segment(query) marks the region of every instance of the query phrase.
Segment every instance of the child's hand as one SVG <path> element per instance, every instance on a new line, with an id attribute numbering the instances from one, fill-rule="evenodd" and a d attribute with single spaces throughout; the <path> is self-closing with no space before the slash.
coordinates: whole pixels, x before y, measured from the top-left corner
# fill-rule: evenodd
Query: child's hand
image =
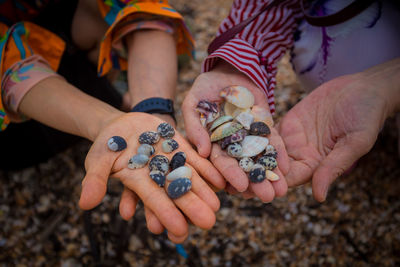
<path id="1" fill-rule="evenodd" d="M 200 75 L 196 80 L 184 101 L 182 108 L 184 119 L 186 132 L 189 140 L 196 146 L 199 153 L 202 157 L 210 157 L 211 161 L 233 188 L 240 192 L 244 192 L 249 189 L 249 192 L 252 192 L 264 202 L 272 201 L 275 196 L 283 196 L 287 190 L 287 184 L 284 175 L 288 170 L 288 159 L 283 142 L 276 130 L 272 128 L 269 138 L 271 144 L 275 147 L 278 152 L 278 167 L 275 171 L 281 178 L 277 181 L 272 182 L 265 180 L 260 183 L 250 183 L 246 174 L 239 166 L 237 160 L 231 157 L 216 144 L 211 144 L 209 135 L 206 129 L 201 125 L 196 107 L 199 101 L 206 100 L 213 102 L 222 100 L 219 94 L 220 90 L 228 86 L 235 85 L 240 85 L 246 87 L 253 93 L 255 100 L 255 104 L 260 108 L 269 109 L 268 103 L 265 95 L 249 78 L 225 62 L 222 62 L 211 71 Z"/>
<path id="2" fill-rule="evenodd" d="M 169 199 L 165 188 L 161 188 L 150 178 L 148 165 L 142 168 L 134 170 L 127 168 L 128 161 L 136 152 L 139 145 L 138 138 L 140 134 L 146 131 L 156 131 L 158 125 L 163 121 L 155 116 L 143 113 L 126 113 L 115 119 L 103 128 L 95 140 L 86 158 L 85 165 L 87 173 L 82 183 L 82 192 L 79 204 L 82 209 L 91 209 L 100 203 L 106 192 L 107 181 L 109 176 L 117 178 L 124 184 L 125 188 L 121 198 L 120 208 L 121 214 L 125 219 L 133 215 L 138 196 L 142 200 L 146 209 L 146 217 L 149 230 L 156 233 L 162 232 L 164 227 L 168 230 L 169 238 L 174 242 L 182 242 L 188 234 L 188 226 L 185 216 L 194 224 L 205 229 L 211 228 L 215 222 L 215 213 L 219 208 L 219 201 L 214 192 L 201 177 L 205 179 L 217 188 L 225 187 L 225 181 L 211 163 L 197 154 L 180 134 L 176 132 L 174 138 L 179 144 L 179 149 L 169 154 L 163 154 L 161 147 L 162 139 L 154 147 L 157 155 L 164 155 L 171 159 L 175 152 L 182 151 L 186 153 L 187 157 L 186 165 L 192 167 L 192 187 L 190 191 L 176 200 Z M 126 149 L 120 152 L 110 151 L 107 146 L 108 139 L 115 135 L 123 137 L 128 145 Z"/>

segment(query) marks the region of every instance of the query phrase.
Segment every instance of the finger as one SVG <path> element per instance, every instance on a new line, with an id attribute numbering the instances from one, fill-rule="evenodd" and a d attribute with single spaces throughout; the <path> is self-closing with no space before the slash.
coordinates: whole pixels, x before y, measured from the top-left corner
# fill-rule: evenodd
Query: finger
<path id="1" fill-rule="evenodd" d="M 279 176 L 279 180 L 275 181 L 270 181 L 270 182 L 272 185 L 275 193 L 275 197 L 281 197 L 286 195 L 288 188 L 287 182 L 284 176 L 280 170 L 280 166 L 272 171 Z"/>
<path id="2" fill-rule="evenodd" d="M 206 159 L 203 158 L 199 156 L 198 155 L 193 149 L 186 149 L 187 158 L 187 162 L 196 169 L 201 176 L 202 177 L 212 184 L 212 185 L 218 189 L 222 189 L 224 188 L 226 183 L 224 178 L 214 166 L 213 164 Z"/>
<path id="3" fill-rule="evenodd" d="M 211 161 L 214 165 L 231 185 L 239 192 L 244 192 L 248 188 L 249 182 L 247 176 L 239 166 L 237 160 L 229 156 L 223 151 L 221 149 L 218 144 L 213 144 L 211 155 L 210 157 Z"/>
<path id="4" fill-rule="evenodd" d="M 182 236 L 176 236 L 170 232 L 167 233 L 169 239 L 174 243 L 177 244 L 183 243 L 183 241 L 185 241 L 189 234 L 188 232 L 186 235 Z"/>
<path id="5" fill-rule="evenodd" d="M 200 156 L 206 158 L 210 155 L 211 149 L 211 144 L 209 136 L 205 128 L 201 125 L 198 112 L 195 109 L 199 101 L 193 95 L 189 93 L 186 97 L 182 105 L 182 110 L 184 121 L 185 128 L 187 136 L 190 142 L 195 145 Z"/>
<path id="6" fill-rule="evenodd" d="M 262 202 L 267 203 L 271 202 L 274 198 L 275 197 L 275 193 L 274 189 L 271 184 L 268 180 L 265 180 L 259 183 L 252 183 L 251 181 L 250 186 L 249 186 L 254 193 Z"/>
<path id="7" fill-rule="evenodd" d="M 288 174 L 289 170 L 289 157 L 286 150 L 285 145 L 281 137 L 276 129 L 272 128 L 271 130 L 271 134 L 268 138 L 270 142 L 270 144 L 272 144 L 276 150 L 278 154 L 277 161 L 279 168 L 283 175 L 284 176 Z"/>
<path id="8" fill-rule="evenodd" d="M 165 192 L 163 188 L 159 187 L 156 183 L 149 178 L 149 170 L 145 168 L 134 170 L 124 169 L 114 175 L 118 176 L 125 186 L 134 191 L 143 202 L 155 215 L 166 229 L 177 236 L 183 236 L 187 234 L 188 230 L 188 226 L 185 218 L 168 196 Z"/>
<path id="9" fill-rule="evenodd" d="M 214 192 L 207 184 L 198 174 L 194 168 L 190 166 L 189 166 L 192 170 L 192 188 L 191 190 L 211 208 L 214 212 L 218 211 L 220 206 L 220 202 L 217 196 Z"/>
<path id="10" fill-rule="evenodd" d="M 254 192 L 252 190 L 250 186 L 246 191 L 242 193 L 242 197 L 247 200 L 248 199 L 254 198 L 255 196 Z"/>
<path id="11" fill-rule="evenodd" d="M 227 183 L 225 189 L 225 191 L 232 195 L 235 195 L 239 193 L 230 183 Z"/>
<path id="12" fill-rule="evenodd" d="M 104 148 L 97 146 L 95 143 L 91 148 L 86 158 L 85 164 L 86 170 L 86 174 L 82 182 L 82 188 L 79 203 L 80 208 L 86 210 L 91 209 L 98 205 L 106 194 L 108 178 L 112 168 L 114 161 L 119 153 L 108 151 Z"/>
<path id="13" fill-rule="evenodd" d="M 155 234 L 160 234 L 164 231 L 164 227 L 153 212 L 153 211 L 146 206 L 144 206 L 145 217 L 147 225 L 148 230 L 152 233 Z"/>
<path id="14" fill-rule="evenodd" d="M 330 184 L 346 170 L 352 166 L 356 160 L 357 160 L 371 149 L 373 143 L 367 142 L 363 136 L 358 136 L 354 135 L 340 140 L 336 144 L 333 149 L 315 170 L 312 181 L 313 194 L 315 199 L 321 202 L 325 200 Z"/>
<path id="15" fill-rule="evenodd" d="M 121 196 L 119 207 L 120 214 L 121 216 L 124 220 L 128 220 L 132 218 L 134 216 L 136 209 L 137 204 L 139 199 L 138 198 L 135 193 L 128 189 L 125 186 Z"/>
<path id="16" fill-rule="evenodd" d="M 176 205 L 188 218 L 193 224 L 203 229 L 209 229 L 215 224 L 216 218 L 213 210 L 209 206 L 209 205 L 197 196 L 194 192 L 200 190 L 195 188 L 199 184 L 195 182 L 197 178 L 194 176 L 192 176 L 192 189 L 180 197 L 173 200 Z M 166 191 L 170 183 L 168 180 L 165 187 Z"/>

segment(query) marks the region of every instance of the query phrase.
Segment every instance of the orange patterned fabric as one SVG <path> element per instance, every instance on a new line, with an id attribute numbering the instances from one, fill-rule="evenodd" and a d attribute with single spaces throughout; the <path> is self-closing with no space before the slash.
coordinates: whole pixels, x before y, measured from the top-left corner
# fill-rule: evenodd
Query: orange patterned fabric
<path id="1" fill-rule="evenodd" d="M 193 39 L 185 25 L 182 16 L 170 6 L 169 6 L 167 1 L 153 1 L 149 0 L 135 1 L 122 1 L 114 0 L 106 1 L 98 0 L 100 11 L 107 23 L 109 23 L 110 27 L 106 33 L 101 45 L 100 53 L 98 63 L 98 71 L 99 75 L 103 75 L 113 68 L 124 70 L 126 70 L 127 64 L 125 59 L 119 57 L 112 49 L 113 39 L 118 38 L 115 34 L 121 26 L 127 21 L 134 20 L 156 15 L 157 16 L 173 19 L 177 25 L 176 29 L 177 37 L 177 50 L 178 54 L 185 54 L 192 55 L 194 43 Z"/>

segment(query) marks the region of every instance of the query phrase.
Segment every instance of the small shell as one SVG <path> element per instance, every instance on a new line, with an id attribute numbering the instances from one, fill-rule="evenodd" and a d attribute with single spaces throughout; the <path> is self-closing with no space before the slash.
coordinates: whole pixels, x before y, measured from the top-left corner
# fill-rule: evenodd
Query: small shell
<path id="1" fill-rule="evenodd" d="M 144 167 L 147 163 L 149 159 L 150 158 L 146 155 L 142 154 L 138 154 L 129 159 L 128 164 L 128 168 L 132 169 L 136 169 Z"/>
<path id="2" fill-rule="evenodd" d="M 259 136 L 251 136 L 251 135 L 245 137 L 241 144 L 243 149 L 242 155 L 240 156 L 245 157 L 251 157 L 255 156 L 259 154 L 265 149 L 269 142 L 268 138 Z"/>
<path id="3" fill-rule="evenodd" d="M 268 145 L 265 150 L 265 151 L 264 155 L 270 157 L 272 157 L 276 159 L 278 154 L 278 153 L 275 148 L 271 145 Z"/>
<path id="4" fill-rule="evenodd" d="M 266 136 L 270 134 L 271 133 L 270 129 L 267 124 L 266 124 L 263 122 L 255 122 L 250 125 L 250 133 L 251 135 Z"/>
<path id="5" fill-rule="evenodd" d="M 228 115 L 224 116 L 222 116 L 215 120 L 212 124 L 209 130 L 210 131 L 212 131 L 221 125 L 225 123 L 233 120 L 233 117 Z"/>
<path id="6" fill-rule="evenodd" d="M 175 135 L 175 131 L 173 127 L 169 123 L 163 122 L 165 123 L 161 123 L 157 128 L 157 131 L 161 137 L 166 138 L 171 138 Z"/>
<path id="7" fill-rule="evenodd" d="M 123 137 L 118 136 L 114 136 L 110 138 L 107 143 L 109 149 L 116 152 L 124 150 L 127 146 L 127 144 Z"/>
<path id="8" fill-rule="evenodd" d="M 244 127 L 238 123 L 234 122 L 228 122 L 218 127 L 211 135 L 211 142 L 214 142 L 222 139 L 233 134 L 242 128 Z"/>
<path id="9" fill-rule="evenodd" d="M 230 136 L 226 137 L 223 139 L 219 141 L 219 143 L 222 149 L 225 149 L 229 144 L 239 142 L 243 140 L 247 134 L 247 131 L 244 129 L 240 129 L 240 130 Z"/>
<path id="10" fill-rule="evenodd" d="M 184 152 L 177 152 L 172 158 L 170 163 L 171 169 L 171 170 L 175 170 L 175 169 L 185 165 L 186 160 L 186 156 Z"/>
<path id="11" fill-rule="evenodd" d="M 266 178 L 271 181 L 276 181 L 280 179 L 278 175 L 273 172 L 269 170 L 266 170 Z"/>
<path id="12" fill-rule="evenodd" d="M 155 152 L 155 151 L 154 147 L 148 144 L 142 144 L 138 147 L 137 152 L 139 154 L 143 154 L 148 156 L 148 157 L 152 156 Z"/>
<path id="13" fill-rule="evenodd" d="M 249 178 L 251 182 L 255 183 L 259 183 L 265 180 L 266 178 L 266 173 L 265 169 L 262 165 L 258 164 L 255 164 L 252 168 L 249 174 Z"/>
<path id="14" fill-rule="evenodd" d="M 158 133 L 156 132 L 150 131 L 149 131 L 142 133 L 139 137 L 139 143 L 144 144 L 154 145 L 155 144 L 159 141 L 160 137 Z"/>
<path id="15" fill-rule="evenodd" d="M 206 100 L 201 100 L 198 104 L 196 109 L 200 114 L 200 119 L 201 123 L 204 127 L 209 123 L 213 121 L 219 117 L 220 115 L 219 108 L 217 104 Z"/>
<path id="16" fill-rule="evenodd" d="M 184 166 L 180 166 L 182 167 L 177 168 L 169 173 L 166 178 L 167 178 L 168 181 L 172 181 L 177 179 L 180 178 L 186 178 L 190 179 L 192 176 L 192 171 L 190 167 Z"/>
<path id="17" fill-rule="evenodd" d="M 257 121 L 261 121 L 265 123 L 270 127 L 272 128 L 274 125 L 273 119 L 271 114 L 269 110 L 264 108 L 260 106 L 256 106 L 256 105 L 252 107 L 251 112 L 254 117 L 254 121 L 257 122 Z"/>
<path id="18" fill-rule="evenodd" d="M 254 166 L 254 162 L 251 158 L 245 157 L 243 158 L 239 161 L 239 166 L 246 172 L 250 172 L 253 166 Z"/>
<path id="19" fill-rule="evenodd" d="M 230 144 L 227 149 L 227 152 L 229 156 L 237 158 L 241 156 L 243 150 L 241 145 L 238 143 L 232 143 L 234 144 Z"/>
<path id="20" fill-rule="evenodd" d="M 250 125 L 252 124 L 254 120 L 254 116 L 249 112 L 241 112 L 235 119 L 242 125 L 243 125 L 244 128 L 248 130 L 250 129 Z"/>
<path id="21" fill-rule="evenodd" d="M 275 158 L 274 157 L 262 156 L 257 160 L 257 164 L 258 163 L 262 165 L 268 170 L 272 170 L 276 168 L 277 166 L 277 162 Z"/>
<path id="22" fill-rule="evenodd" d="M 249 108 L 253 106 L 254 104 L 254 97 L 252 93 L 246 88 L 241 86 L 233 85 L 235 86 L 230 86 L 225 88 L 220 91 L 220 96 L 224 98 L 228 102 L 240 108 Z"/>
<path id="23" fill-rule="evenodd" d="M 166 178 L 163 172 L 156 170 L 152 171 L 151 170 L 150 175 L 149 173 L 151 179 L 155 182 L 161 187 L 164 187 L 166 179 Z"/>
<path id="24" fill-rule="evenodd" d="M 174 139 L 169 139 L 165 140 L 162 144 L 162 149 L 164 153 L 170 153 L 175 150 L 178 149 L 179 145 Z"/>
<path id="25" fill-rule="evenodd" d="M 235 111 L 238 108 L 232 104 L 228 102 L 225 102 L 223 108 L 224 113 L 226 116 L 230 116 L 234 117 L 233 115 Z"/>
<path id="26" fill-rule="evenodd" d="M 158 170 L 159 171 L 163 172 L 164 174 L 168 172 L 169 168 L 169 162 L 168 158 L 162 155 L 156 155 L 150 160 L 149 167 L 150 171 Z"/>
<path id="27" fill-rule="evenodd" d="M 190 179 L 184 178 L 180 178 L 171 182 L 171 183 L 168 187 L 167 191 L 168 195 L 171 199 L 175 199 L 178 198 L 186 193 L 191 189 L 192 183 Z"/>

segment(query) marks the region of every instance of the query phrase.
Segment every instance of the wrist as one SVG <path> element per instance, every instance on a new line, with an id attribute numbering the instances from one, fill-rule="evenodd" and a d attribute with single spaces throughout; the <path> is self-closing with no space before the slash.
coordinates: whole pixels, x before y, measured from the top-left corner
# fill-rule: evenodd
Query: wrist
<path id="1" fill-rule="evenodd" d="M 368 69 L 363 72 L 362 73 L 367 81 L 367 84 L 372 87 L 381 98 L 385 101 L 386 118 L 392 114 L 400 111 L 400 58 L 396 59 L 392 60 Z"/>

